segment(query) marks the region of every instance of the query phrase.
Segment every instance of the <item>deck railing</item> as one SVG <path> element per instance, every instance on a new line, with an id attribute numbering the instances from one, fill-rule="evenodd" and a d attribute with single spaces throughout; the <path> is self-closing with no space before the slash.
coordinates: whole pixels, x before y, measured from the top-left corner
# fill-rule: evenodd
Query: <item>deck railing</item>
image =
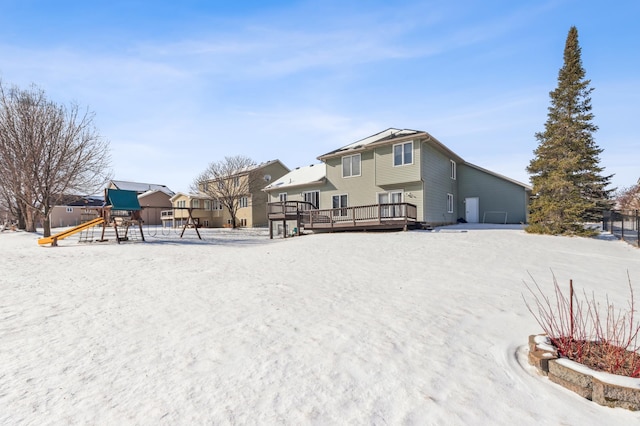
<path id="1" fill-rule="evenodd" d="M 311 203 L 296 201 L 269 202 L 267 209 L 270 220 L 299 218 L 302 224 L 308 228 L 326 228 L 351 226 L 355 227 L 362 226 L 369 226 L 373 224 L 384 225 L 400 222 L 404 224 L 417 221 L 417 207 L 409 203 L 389 203 L 327 209 L 316 209 Z"/>
<path id="2" fill-rule="evenodd" d="M 316 208 L 313 204 L 309 202 L 299 201 L 280 201 L 268 203 L 267 208 L 267 212 L 269 216 L 278 215 L 295 215 L 299 213 L 312 210 Z"/>
<path id="3" fill-rule="evenodd" d="M 312 228 L 315 225 L 329 224 L 329 226 L 355 226 L 369 224 L 376 222 L 381 225 L 388 221 L 389 222 L 393 221 L 406 223 L 416 221 L 417 217 L 417 207 L 409 203 L 385 203 L 360 206 L 315 210 L 310 211 L 308 223 Z"/>

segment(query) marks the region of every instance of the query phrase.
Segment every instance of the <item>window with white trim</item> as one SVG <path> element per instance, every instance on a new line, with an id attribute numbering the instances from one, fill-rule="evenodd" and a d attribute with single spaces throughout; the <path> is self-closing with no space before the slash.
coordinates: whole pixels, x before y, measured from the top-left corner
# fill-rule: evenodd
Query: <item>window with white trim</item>
<path id="1" fill-rule="evenodd" d="M 204 200 L 204 210 L 211 210 L 211 204 L 210 200 Z"/>
<path id="2" fill-rule="evenodd" d="M 449 213 L 453 213 L 454 211 L 454 198 L 453 194 L 449 193 L 447 195 L 447 212 Z"/>
<path id="3" fill-rule="evenodd" d="M 239 199 L 239 208 L 243 208 L 248 207 L 248 197 L 244 196 Z"/>
<path id="4" fill-rule="evenodd" d="M 219 199 L 214 199 L 212 202 L 212 210 L 222 210 L 223 208 L 223 206 Z"/>
<path id="5" fill-rule="evenodd" d="M 246 218 L 242 218 L 241 217 L 239 226 L 244 227 L 248 226 L 247 225 L 247 220 Z"/>
<path id="6" fill-rule="evenodd" d="M 451 160 L 450 159 L 451 165 L 451 179 L 456 180 L 457 172 L 456 167 L 456 165 L 455 161 Z"/>
<path id="7" fill-rule="evenodd" d="M 361 175 L 361 154 L 356 154 L 348 156 L 342 157 L 342 177 L 355 177 Z"/>
<path id="8" fill-rule="evenodd" d="M 73 207 L 66 207 L 66 212 L 69 213 L 73 213 Z"/>
<path id="9" fill-rule="evenodd" d="M 413 164 L 413 141 L 409 141 L 409 142 L 393 145 L 393 162 L 394 166 L 399 166 Z"/>
<path id="10" fill-rule="evenodd" d="M 200 204 L 198 199 L 194 199 L 193 201 L 192 199 L 192 207 L 195 208 L 199 208 Z"/>
<path id="11" fill-rule="evenodd" d="M 282 202 L 286 202 L 287 200 L 287 193 L 279 193 L 279 201 Z"/>
<path id="12" fill-rule="evenodd" d="M 377 200 L 378 204 L 381 204 L 380 209 L 381 218 L 400 217 L 404 215 L 404 205 L 400 204 L 403 202 L 403 191 L 392 191 L 390 192 L 381 192 L 377 194 Z"/>
<path id="13" fill-rule="evenodd" d="M 302 193 L 303 197 L 303 200 L 308 203 L 311 203 L 315 208 L 319 208 L 319 191 L 307 191 L 309 192 L 304 192 Z M 303 209 L 310 209 L 313 208 L 309 205 L 305 205 L 304 204 Z"/>
<path id="14" fill-rule="evenodd" d="M 347 212 L 345 208 L 348 207 L 348 194 L 344 194 L 340 195 L 334 195 L 332 198 L 332 209 L 341 209 L 333 212 L 334 216 L 346 216 Z"/>

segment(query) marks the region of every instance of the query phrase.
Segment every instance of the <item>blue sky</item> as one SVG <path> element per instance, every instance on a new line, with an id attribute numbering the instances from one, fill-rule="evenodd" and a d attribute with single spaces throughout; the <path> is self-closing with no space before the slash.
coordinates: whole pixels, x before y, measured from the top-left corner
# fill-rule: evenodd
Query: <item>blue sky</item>
<path id="1" fill-rule="evenodd" d="M 115 179 L 166 184 L 176 191 L 185 191 L 209 162 L 243 154 L 259 162 L 277 158 L 290 168 L 316 163 L 317 156 L 390 127 L 426 130 L 466 160 L 528 184 L 526 169 L 536 146 L 535 133 L 544 129 L 550 93 L 556 86 L 567 33 L 572 24 L 578 28 L 583 64 L 594 91 L 592 95 L 596 141 L 603 150 L 601 162 L 617 187 L 631 186 L 640 178 L 640 141 L 636 127 L 640 114 L 640 1 L 610 2 L 576 0 L 526 1 L 239 1 L 58 1 L 2 0 L 0 19 L 0 77 L 5 85 L 27 87 L 34 82 L 58 103 L 76 103 L 95 112 L 95 122 L 101 134 L 110 141 Z"/>

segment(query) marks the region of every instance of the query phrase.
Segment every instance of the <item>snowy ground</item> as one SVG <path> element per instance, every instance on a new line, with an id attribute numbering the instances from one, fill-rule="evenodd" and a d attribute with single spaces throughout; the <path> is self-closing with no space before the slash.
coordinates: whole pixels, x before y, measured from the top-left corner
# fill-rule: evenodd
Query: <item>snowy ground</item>
<path id="1" fill-rule="evenodd" d="M 203 242 L 189 229 L 181 241 L 176 234 L 149 236 L 147 243 L 80 243 L 72 236 L 55 248 L 37 246 L 37 235 L 6 231 L 0 234 L 0 424 L 263 424 L 483 425 L 488 424 L 619 425 L 640 423 L 640 413 L 598 406 L 538 376 L 526 363 L 526 337 L 541 330 L 522 303 L 523 283 L 530 275 L 551 292 L 551 269 L 561 284 L 573 279 L 576 288 L 608 296 L 617 306 L 625 307 L 628 299 L 627 270 L 640 296 L 640 250 L 617 240 L 573 238 L 528 235 L 516 227 L 454 227 L 431 232 L 325 234 L 270 241 L 264 231 L 205 230 Z"/>

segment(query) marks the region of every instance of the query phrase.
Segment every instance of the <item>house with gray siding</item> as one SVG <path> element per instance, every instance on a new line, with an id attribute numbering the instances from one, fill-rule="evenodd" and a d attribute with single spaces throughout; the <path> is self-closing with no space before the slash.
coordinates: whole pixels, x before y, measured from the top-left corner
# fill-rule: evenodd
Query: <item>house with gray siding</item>
<path id="1" fill-rule="evenodd" d="M 327 179 L 335 189 L 320 193 L 321 205 L 334 207 L 332 208 L 379 203 L 411 203 L 417 207 L 417 221 L 434 225 L 454 223 L 461 218 L 468 222 L 507 223 L 526 223 L 531 187 L 527 185 L 467 162 L 426 131 L 389 128 L 381 132 L 317 157 L 327 166 Z"/>
<path id="2" fill-rule="evenodd" d="M 390 128 L 317 157 L 323 164 L 293 170 L 265 188 L 271 204 L 270 218 L 286 230 L 286 223 L 296 215 L 297 228 L 303 225 L 312 229 L 334 229 L 338 227 L 356 229 L 392 228 L 397 227 L 407 228 L 409 223 L 435 226 L 455 223 L 462 220 L 472 223 L 526 223 L 528 218 L 528 202 L 532 187 L 468 162 L 425 131 Z M 299 210 L 310 208 L 307 202 L 312 200 L 318 212 L 304 213 L 302 218 Z"/>

